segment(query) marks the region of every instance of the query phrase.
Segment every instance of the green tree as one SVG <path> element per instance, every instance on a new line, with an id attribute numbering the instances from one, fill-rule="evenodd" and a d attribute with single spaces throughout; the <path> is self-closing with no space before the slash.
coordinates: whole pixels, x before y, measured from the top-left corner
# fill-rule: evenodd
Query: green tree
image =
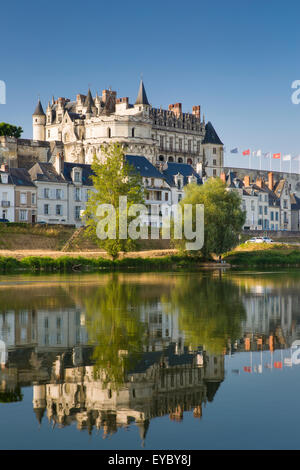
<path id="1" fill-rule="evenodd" d="M 2 122 L 1 124 L 0 122 L 0 136 L 8 136 L 17 138 L 21 138 L 20 137 L 23 131 L 22 127 L 17 126 L 10 124 Z"/>
<path id="2" fill-rule="evenodd" d="M 92 178 L 95 191 L 91 193 L 85 213 L 87 228 L 87 235 L 92 237 L 100 247 L 104 248 L 115 260 L 120 251 L 129 251 L 136 247 L 135 241 L 129 238 L 123 239 L 119 236 L 119 196 L 127 196 L 127 229 L 132 217 L 128 217 L 128 211 L 132 204 L 144 204 L 144 191 L 142 177 L 136 172 L 134 167 L 130 166 L 125 159 L 124 152 L 120 144 L 116 143 L 106 146 L 102 146 L 102 151 L 103 159 L 99 159 L 95 155 L 91 166 L 94 174 Z M 102 204 L 110 204 L 115 208 L 116 222 L 116 238 L 112 239 L 108 237 L 104 240 L 99 239 L 96 232 L 99 219 L 97 212 L 98 206 Z M 106 231 L 109 229 L 110 219 Z"/>
<path id="3" fill-rule="evenodd" d="M 195 210 L 196 204 L 204 204 L 204 244 L 201 251 L 205 257 L 209 257 L 212 253 L 221 254 L 233 248 L 238 242 L 240 233 L 245 220 L 246 214 L 241 208 L 241 199 L 239 194 L 234 191 L 229 191 L 224 183 L 218 178 L 210 178 L 202 185 L 190 184 L 185 187 L 185 192 L 184 197 L 180 203 L 183 208 L 184 204 L 193 204 L 193 230 L 195 230 Z M 184 239 L 179 241 L 173 241 L 179 248 L 183 249 L 187 240 Z"/>

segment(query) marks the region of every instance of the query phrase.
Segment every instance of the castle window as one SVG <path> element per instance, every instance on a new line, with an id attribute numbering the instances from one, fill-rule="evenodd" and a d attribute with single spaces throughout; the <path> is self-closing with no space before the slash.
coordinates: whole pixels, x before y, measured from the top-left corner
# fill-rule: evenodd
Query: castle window
<path id="1" fill-rule="evenodd" d="M 162 155 L 159 156 L 159 161 L 163 162 L 164 160 L 164 156 Z"/>
<path id="2" fill-rule="evenodd" d="M 188 140 L 188 151 L 191 152 L 192 146 L 192 141 L 190 140 Z"/>
<path id="3" fill-rule="evenodd" d="M 170 162 L 174 162 L 174 160 L 173 156 L 169 156 L 168 161 Z"/>
<path id="4" fill-rule="evenodd" d="M 135 128 L 132 128 L 131 133 L 132 133 L 132 137 L 135 137 Z"/>
<path id="5" fill-rule="evenodd" d="M 173 137 L 170 137 L 169 146 L 170 150 L 173 150 Z"/>
<path id="6" fill-rule="evenodd" d="M 108 128 L 107 131 L 107 137 L 111 138 L 111 128 Z"/>
<path id="7" fill-rule="evenodd" d="M 183 160 L 180 156 L 178 159 L 178 163 L 183 163 Z"/>
<path id="8" fill-rule="evenodd" d="M 182 138 L 179 138 L 179 150 L 182 151 Z"/>

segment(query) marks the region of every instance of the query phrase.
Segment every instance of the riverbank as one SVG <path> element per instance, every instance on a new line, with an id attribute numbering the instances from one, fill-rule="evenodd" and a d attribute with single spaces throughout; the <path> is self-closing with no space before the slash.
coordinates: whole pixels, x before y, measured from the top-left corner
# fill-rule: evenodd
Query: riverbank
<path id="1" fill-rule="evenodd" d="M 241 245 L 234 250 L 224 255 L 223 260 L 230 264 L 233 267 L 276 267 L 280 266 L 285 267 L 300 267 L 300 247 L 294 245 L 275 243 L 268 244 L 268 243 L 255 244 L 251 243 L 246 243 Z"/>
<path id="2" fill-rule="evenodd" d="M 207 268 L 219 268 L 229 266 L 226 264 L 222 264 L 211 262 L 207 262 L 201 257 L 175 254 L 171 255 L 152 257 L 125 257 L 114 260 L 102 257 L 70 256 L 60 256 L 56 258 L 47 256 L 30 256 L 19 259 L 11 256 L 0 256 L 0 274 L 11 273 L 36 273 L 45 272 L 49 273 L 70 272 L 120 271 L 129 270 L 155 271 L 168 270 L 174 271 L 187 269 L 191 270 Z"/>

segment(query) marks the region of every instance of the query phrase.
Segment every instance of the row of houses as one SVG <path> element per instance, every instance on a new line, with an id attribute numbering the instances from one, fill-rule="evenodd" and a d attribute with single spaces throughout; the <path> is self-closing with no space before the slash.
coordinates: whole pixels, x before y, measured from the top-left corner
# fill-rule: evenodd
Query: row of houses
<path id="1" fill-rule="evenodd" d="M 38 162 L 28 169 L 22 168 L 10 168 L 6 165 L 2 165 L 0 171 L 0 204 L 1 208 L 0 219 L 6 219 L 10 222 L 65 224 L 79 226 L 83 224 L 82 215 L 86 207 L 90 191 L 93 191 L 91 165 L 65 162 L 59 153 L 52 163 Z M 149 223 L 153 226 L 158 227 L 162 225 L 162 218 L 170 213 L 172 204 L 177 204 L 183 196 L 184 186 L 189 183 L 193 182 L 201 184 L 202 180 L 200 175 L 189 164 L 163 163 L 156 168 L 146 157 L 126 155 L 126 161 L 133 166 L 142 177 L 145 190 L 145 202 L 149 210 L 149 219 L 143 223 Z"/>
<path id="2" fill-rule="evenodd" d="M 242 200 L 242 207 L 246 212 L 246 220 L 243 228 L 246 230 L 299 231 L 300 227 L 300 200 L 295 194 L 291 192 L 291 186 L 288 180 L 284 178 L 277 181 L 274 180 L 273 172 L 269 172 L 266 180 L 260 177 L 252 181 L 248 174 L 242 179 L 238 177 L 236 173 L 230 171 L 226 174 L 221 172 L 221 178 L 227 185 L 229 190 L 237 191 L 240 195 Z"/>

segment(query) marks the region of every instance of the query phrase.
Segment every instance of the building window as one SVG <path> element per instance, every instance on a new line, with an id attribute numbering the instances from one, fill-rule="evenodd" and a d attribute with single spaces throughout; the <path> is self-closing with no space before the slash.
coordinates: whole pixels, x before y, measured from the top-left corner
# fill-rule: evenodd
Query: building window
<path id="1" fill-rule="evenodd" d="M 270 213 L 270 218 L 272 222 L 274 219 L 274 213 L 272 210 Z"/>
<path id="2" fill-rule="evenodd" d="M 28 219 L 28 215 L 27 210 L 20 210 L 20 221 L 23 222 L 27 221 Z"/>
<path id="3" fill-rule="evenodd" d="M 263 210 L 262 206 L 259 206 L 259 214 L 262 215 L 263 211 Z"/>
<path id="4" fill-rule="evenodd" d="M 61 189 L 56 189 L 56 199 L 60 200 L 62 195 L 62 193 Z"/>
<path id="5" fill-rule="evenodd" d="M 279 219 L 279 214 L 277 211 L 275 214 L 275 220 L 278 221 Z"/>
<path id="6" fill-rule="evenodd" d="M 48 138 L 50 138 L 50 130 L 48 130 Z"/>
<path id="7" fill-rule="evenodd" d="M 160 147 L 163 148 L 164 144 L 164 136 L 160 135 L 159 137 L 160 143 Z"/>
<path id="8" fill-rule="evenodd" d="M 130 136 L 135 137 L 135 128 L 132 128 L 131 133 L 132 135 Z"/>
<path id="9" fill-rule="evenodd" d="M 111 138 L 111 128 L 108 128 L 107 131 L 107 137 Z"/>
<path id="10" fill-rule="evenodd" d="M 80 197 L 80 188 L 75 188 L 75 199 L 76 201 L 80 201 L 81 200 Z"/>
<path id="11" fill-rule="evenodd" d="M 216 160 L 214 159 L 213 161 L 213 165 L 216 166 Z"/>
<path id="12" fill-rule="evenodd" d="M 50 205 L 46 204 L 44 206 L 44 215 L 48 215 L 49 213 L 49 206 Z"/>
<path id="13" fill-rule="evenodd" d="M 217 175 L 216 169 L 213 169 L 213 176 L 216 177 Z"/>
<path id="14" fill-rule="evenodd" d="M 197 141 L 197 153 L 200 153 L 200 141 Z"/>
<path id="15" fill-rule="evenodd" d="M 264 208 L 264 214 L 267 215 L 268 213 L 268 208 L 266 205 Z"/>
<path id="16" fill-rule="evenodd" d="M 56 205 L 56 215 L 62 215 L 62 206 L 60 205 Z"/>
<path id="17" fill-rule="evenodd" d="M 80 172 L 76 171 L 74 174 L 74 181 L 78 183 L 80 182 Z"/>
<path id="18" fill-rule="evenodd" d="M 192 141 L 190 140 L 188 140 L 188 152 L 191 152 L 192 148 Z"/>
<path id="19" fill-rule="evenodd" d="M 79 206 L 75 206 L 75 219 L 77 220 L 81 219 L 80 218 L 81 207 Z"/>
<path id="20" fill-rule="evenodd" d="M 50 196 L 50 192 L 49 188 L 44 188 L 44 198 L 48 199 Z"/>
<path id="21" fill-rule="evenodd" d="M 164 160 L 164 156 L 162 155 L 159 156 L 159 161 L 163 162 Z"/>
<path id="22" fill-rule="evenodd" d="M 170 150 L 173 150 L 173 137 L 170 137 L 169 142 L 169 146 Z"/>
<path id="23" fill-rule="evenodd" d="M 182 151 L 182 138 L 179 138 L 179 150 Z"/>
<path id="24" fill-rule="evenodd" d="M 34 204 L 35 204 L 36 198 L 36 197 L 35 193 L 32 193 L 31 196 L 31 203 Z"/>
<path id="25" fill-rule="evenodd" d="M 213 154 L 216 154 L 216 148 L 214 146 L 213 150 Z"/>
<path id="26" fill-rule="evenodd" d="M 168 201 L 169 200 L 169 196 L 168 193 L 165 193 L 165 201 Z"/>
<path id="27" fill-rule="evenodd" d="M 26 204 L 27 200 L 27 196 L 26 193 L 21 193 L 20 196 L 20 203 L 22 204 Z"/>
<path id="28" fill-rule="evenodd" d="M 183 163 L 183 160 L 180 156 L 178 159 L 178 163 Z"/>
<path id="29" fill-rule="evenodd" d="M 169 156 L 171 157 L 168 157 L 168 161 L 170 162 L 174 162 L 174 160 L 173 156 Z"/>

